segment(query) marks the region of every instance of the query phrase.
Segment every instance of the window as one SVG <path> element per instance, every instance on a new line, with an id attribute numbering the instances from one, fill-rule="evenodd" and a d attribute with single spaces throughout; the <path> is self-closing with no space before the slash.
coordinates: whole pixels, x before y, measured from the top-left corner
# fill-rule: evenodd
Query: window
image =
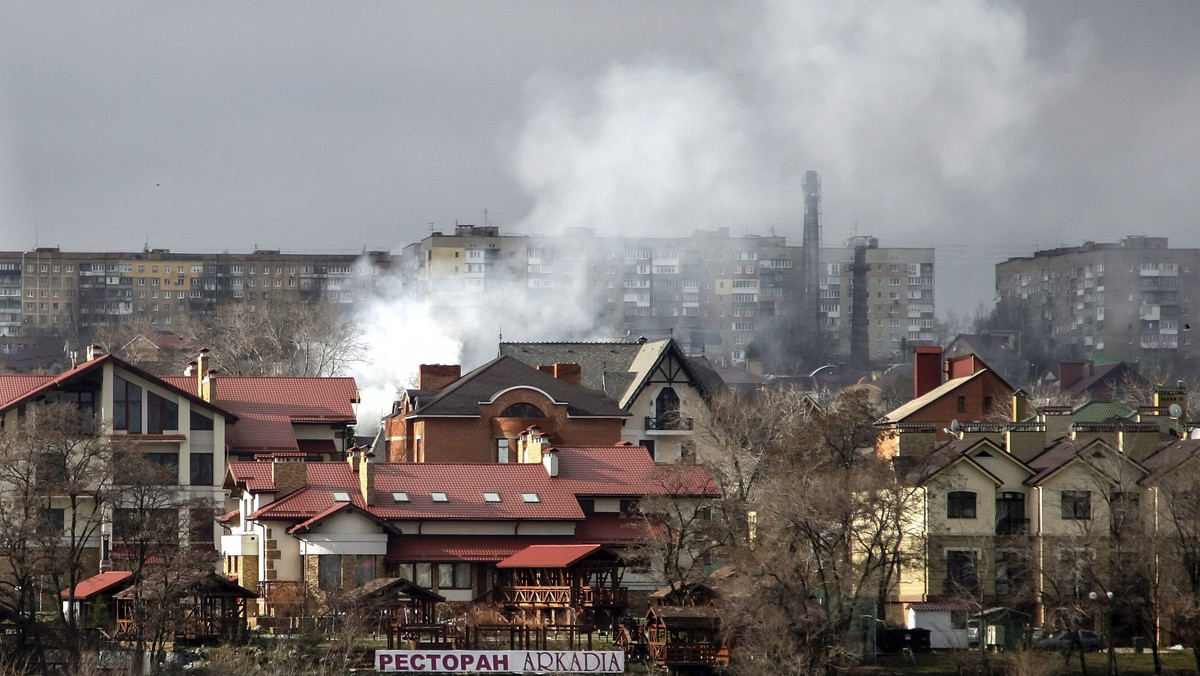
<path id="1" fill-rule="evenodd" d="M 1090 491 L 1066 490 L 1061 492 L 1061 518 L 1065 520 L 1086 520 L 1091 519 L 1091 506 Z"/>
<path id="2" fill-rule="evenodd" d="M 178 403 L 168 400 L 152 392 L 147 392 L 147 434 L 161 434 L 165 430 L 178 430 Z"/>
<path id="3" fill-rule="evenodd" d="M 335 503 L 347 503 L 351 501 L 349 492 L 343 491 L 332 491 L 332 498 Z"/>
<path id="4" fill-rule="evenodd" d="M 157 480 L 164 485 L 174 485 L 178 483 L 178 454 L 173 452 L 168 453 L 164 452 L 148 452 L 143 454 L 146 461 L 160 468 L 160 476 Z"/>
<path id="5" fill-rule="evenodd" d="M 191 452 L 189 460 L 189 485 L 197 485 L 210 486 L 214 485 L 213 462 L 213 453 L 201 453 Z"/>
<path id="6" fill-rule="evenodd" d="M 471 589 L 471 564 L 467 563 L 442 563 L 438 565 L 438 585 L 439 589 Z"/>
<path id="7" fill-rule="evenodd" d="M 957 396 L 957 412 L 966 412 L 966 396 Z"/>
<path id="8" fill-rule="evenodd" d="M 991 413 L 993 406 L 993 396 L 984 396 L 983 401 L 983 410 L 985 414 Z"/>
<path id="9" fill-rule="evenodd" d="M 195 545 L 214 545 L 214 519 L 216 515 L 213 509 L 205 508 L 190 508 L 188 512 L 188 533 L 189 543 Z"/>
<path id="10" fill-rule="evenodd" d="M 582 512 L 586 515 L 591 515 L 595 513 L 595 499 L 580 498 L 578 501 Z"/>
<path id="11" fill-rule="evenodd" d="M 996 535 L 1013 535 L 1024 534 L 1027 529 L 1027 521 L 1025 517 L 1025 494 L 1018 492 L 1002 492 L 997 495 L 996 502 Z"/>
<path id="12" fill-rule="evenodd" d="M 621 513 L 627 515 L 635 514 L 637 511 L 639 506 L 637 500 L 633 499 L 624 499 L 619 501 L 619 508 Z"/>
<path id="13" fill-rule="evenodd" d="M 952 491 L 947 494 L 947 518 L 954 519 L 972 519 L 976 518 L 976 493 L 967 491 Z"/>
<path id="14" fill-rule="evenodd" d="M 509 440 L 503 437 L 496 440 L 497 458 L 497 462 L 502 464 L 509 462 Z"/>
<path id="15" fill-rule="evenodd" d="M 441 503 L 448 502 L 448 497 L 447 493 L 439 491 L 431 491 L 430 496 L 431 500 L 436 503 Z"/>
<path id="16" fill-rule="evenodd" d="M 415 575 L 413 581 L 419 586 L 429 589 L 433 588 L 432 563 L 417 563 L 414 567 Z"/>
<path id="17" fill-rule="evenodd" d="M 486 503 L 501 503 L 501 498 L 498 492 L 494 492 L 486 491 L 482 493 L 483 498 Z"/>
<path id="18" fill-rule="evenodd" d="M 655 440 L 643 439 L 639 441 L 639 445 L 644 446 L 647 450 L 651 458 L 654 459 L 655 457 Z"/>
<path id="19" fill-rule="evenodd" d="M 395 502 L 402 503 L 407 503 L 410 501 L 409 496 L 407 492 L 393 492 L 393 498 Z"/>
<path id="20" fill-rule="evenodd" d="M 342 583 L 341 555 L 333 555 L 318 555 L 318 588 L 325 590 L 329 590 L 338 589 Z"/>
<path id="21" fill-rule="evenodd" d="M 376 575 L 376 557 L 372 555 L 357 555 L 356 562 L 356 585 L 361 586 L 375 579 Z"/>
<path id="22" fill-rule="evenodd" d="M 43 511 L 43 522 L 49 533 L 54 534 L 61 534 L 65 529 L 65 510 L 62 508 L 45 508 Z"/>
<path id="23" fill-rule="evenodd" d="M 969 550 L 949 550 L 946 554 L 947 569 L 946 588 L 946 593 L 972 593 L 976 591 L 978 582 L 976 562 L 976 552 Z"/>
<path id="24" fill-rule="evenodd" d="M 527 403 L 517 403 L 508 407 L 501 413 L 499 417 L 508 418 L 545 418 L 544 413 L 534 405 Z"/>
<path id="25" fill-rule="evenodd" d="M 540 503 L 540 498 L 537 492 L 523 492 L 521 494 L 522 498 L 525 503 Z"/>
<path id="26" fill-rule="evenodd" d="M 193 409 L 190 414 L 190 429 L 194 431 L 213 430 L 213 419 L 199 413 Z"/>
<path id="27" fill-rule="evenodd" d="M 118 430 L 124 430 L 132 434 L 140 434 L 142 429 L 141 416 L 142 388 L 119 377 L 113 376 L 113 429 Z"/>

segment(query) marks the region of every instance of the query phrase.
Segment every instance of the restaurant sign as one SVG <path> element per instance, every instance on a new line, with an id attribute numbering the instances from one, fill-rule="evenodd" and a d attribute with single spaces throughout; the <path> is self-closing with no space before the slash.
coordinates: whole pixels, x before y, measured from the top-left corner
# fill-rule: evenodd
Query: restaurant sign
<path id="1" fill-rule="evenodd" d="M 537 672 L 577 673 L 623 673 L 625 655 L 623 651 L 509 651 L 429 650 L 376 650 L 375 663 L 379 672 L 446 673 L 514 673 Z"/>

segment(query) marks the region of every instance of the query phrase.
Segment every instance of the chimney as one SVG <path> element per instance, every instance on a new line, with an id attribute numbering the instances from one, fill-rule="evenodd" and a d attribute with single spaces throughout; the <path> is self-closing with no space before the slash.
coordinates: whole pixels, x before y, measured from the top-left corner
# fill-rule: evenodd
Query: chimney
<path id="1" fill-rule="evenodd" d="M 549 447 L 543 450 L 541 461 L 549 477 L 557 477 L 559 474 L 559 457 L 556 449 Z"/>
<path id="2" fill-rule="evenodd" d="M 1017 389 L 1012 396 L 1012 406 L 1013 422 L 1019 422 L 1023 421 L 1030 416 L 1028 396 L 1026 392 L 1021 389 Z"/>
<path id="3" fill-rule="evenodd" d="M 213 369 L 203 374 L 200 387 L 200 397 L 206 401 L 212 403 L 216 401 L 217 394 L 216 389 L 217 370 Z"/>
<path id="4" fill-rule="evenodd" d="M 197 363 L 194 359 L 185 365 L 184 372 L 184 377 L 191 377 L 196 375 L 197 367 Z"/>
<path id="5" fill-rule="evenodd" d="M 307 464 L 303 462 L 292 462 L 276 460 L 272 462 L 272 479 L 276 489 L 277 496 L 283 496 L 307 486 Z"/>
<path id="6" fill-rule="evenodd" d="M 104 349 L 101 345 L 93 344 L 86 347 L 86 360 L 90 362 L 104 355 Z"/>
<path id="7" fill-rule="evenodd" d="M 946 371 L 948 379 L 960 378 L 970 376 L 984 368 L 983 362 L 974 354 L 968 354 L 958 357 L 948 359 Z"/>
<path id="8" fill-rule="evenodd" d="M 456 381 L 461 377 L 461 365 L 433 365 L 423 364 L 419 366 L 418 379 L 418 389 L 422 390 L 433 391 L 439 390 Z"/>
<path id="9" fill-rule="evenodd" d="M 203 397 L 203 379 L 205 374 L 209 367 L 209 361 L 208 356 L 209 350 L 206 348 L 201 348 L 198 354 L 195 371 L 197 378 L 197 384 L 196 393 Z"/>
<path id="10" fill-rule="evenodd" d="M 539 369 L 566 383 L 576 387 L 582 387 L 582 372 L 580 364 L 576 363 L 556 363 L 549 367 L 543 367 L 539 366 Z"/>
<path id="11" fill-rule="evenodd" d="M 363 450 L 358 465 L 359 488 L 365 503 L 369 506 L 374 505 L 375 476 L 375 463 L 370 461 L 367 452 Z"/>
<path id="12" fill-rule="evenodd" d="M 942 349 L 938 346 L 914 346 L 914 399 L 922 396 L 942 384 Z"/>
<path id="13" fill-rule="evenodd" d="M 1076 361 L 1073 362 L 1060 362 L 1059 367 L 1059 380 L 1060 390 L 1067 390 L 1085 376 L 1085 363 Z"/>

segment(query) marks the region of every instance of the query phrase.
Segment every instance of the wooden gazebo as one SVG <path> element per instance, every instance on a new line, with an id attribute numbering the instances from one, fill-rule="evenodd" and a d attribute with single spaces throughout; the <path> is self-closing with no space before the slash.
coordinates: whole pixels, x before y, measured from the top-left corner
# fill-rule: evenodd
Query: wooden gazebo
<path id="1" fill-rule="evenodd" d="M 652 664 L 670 669 L 705 667 L 714 668 L 728 663 L 729 651 L 722 635 L 720 618 L 715 608 L 710 606 L 652 606 L 648 611 L 645 630 L 649 660 Z"/>
<path id="2" fill-rule="evenodd" d="M 174 591 L 164 591 L 162 581 L 146 580 L 141 587 L 141 601 L 172 605 L 171 630 L 176 641 L 210 642 L 231 640 L 245 633 L 246 624 L 246 600 L 258 598 L 257 594 L 218 574 L 209 572 L 200 574 L 180 583 Z M 132 636 L 141 620 L 136 606 L 138 588 L 131 587 L 113 596 L 117 604 L 117 638 Z"/>
<path id="3" fill-rule="evenodd" d="M 558 611 L 592 611 L 597 627 L 620 616 L 628 603 L 627 590 L 620 585 L 624 563 L 618 554 L 598 544 L 576 545 L 531 545 L 496 564 L 500 577 L 496 600 L 506 607 L 518 610 L 529 610 L 548 615 L 552 624 Z"/>
<path id="4" fill-rule="evenodd" d="M 74 606 L 73 612 L 80 626 L 93 626 L 106 632 L 116 627 L 116 606 L 113 596 L 125 589 L 132 583 L 132 573 L 125 571 L 106 571 L 81 581 L 72 589 L 63 590 L 59 596 L 63 605 L 64 615 L 70 612 L 69 605 Z"/>
<path id="5" fill-rule="evenodd" d="M 445 600 L 442 596 L 403 578 L 376 578 L 346 593 L 345 600 L 348 605 L 348 611 L 357 613 L 377 619 L 386 632 L 388 649 L 395 649 L 399 637 L 423 633 L 423 628 L 441 629 L 435 625 L 435 605 Z"/>

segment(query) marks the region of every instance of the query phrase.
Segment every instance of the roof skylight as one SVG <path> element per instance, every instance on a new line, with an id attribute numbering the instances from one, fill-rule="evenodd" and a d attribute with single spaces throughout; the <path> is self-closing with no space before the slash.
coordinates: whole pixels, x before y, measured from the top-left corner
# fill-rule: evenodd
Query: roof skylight
<path id="1" fill-rule="evenodd" d="M 524 502 L 527 503 L 540 503 L 540 498 L 537 492 L 523 492 L 521 495 Z"/>
<path id="2" fill-rule="evenodd" d="M 393 492 L 392 495 L 395 502 L 406 503 L 410 501 L 409 496 L 407 492 Z"/>
<path id="3" fill-rule="evenodd" d="M 448 502 L 448 496 L 446 492 L 440 491 L 430 491 L 430 497 L 433 502 Z"/>
<path id="4" fill-rule="evenodd" d="M 344 491 L 333 491 L 332 494 L 334 502 L 343 503 L 350 502 L 350 496 L 348 492 Z"/>
<path id="5" fill-rule="evenodd" d="M 484 501 L 487 503 L 500 503 L 501 499 L 500 494 L 497 492 L 486 491 L 482 493 Z"/>

